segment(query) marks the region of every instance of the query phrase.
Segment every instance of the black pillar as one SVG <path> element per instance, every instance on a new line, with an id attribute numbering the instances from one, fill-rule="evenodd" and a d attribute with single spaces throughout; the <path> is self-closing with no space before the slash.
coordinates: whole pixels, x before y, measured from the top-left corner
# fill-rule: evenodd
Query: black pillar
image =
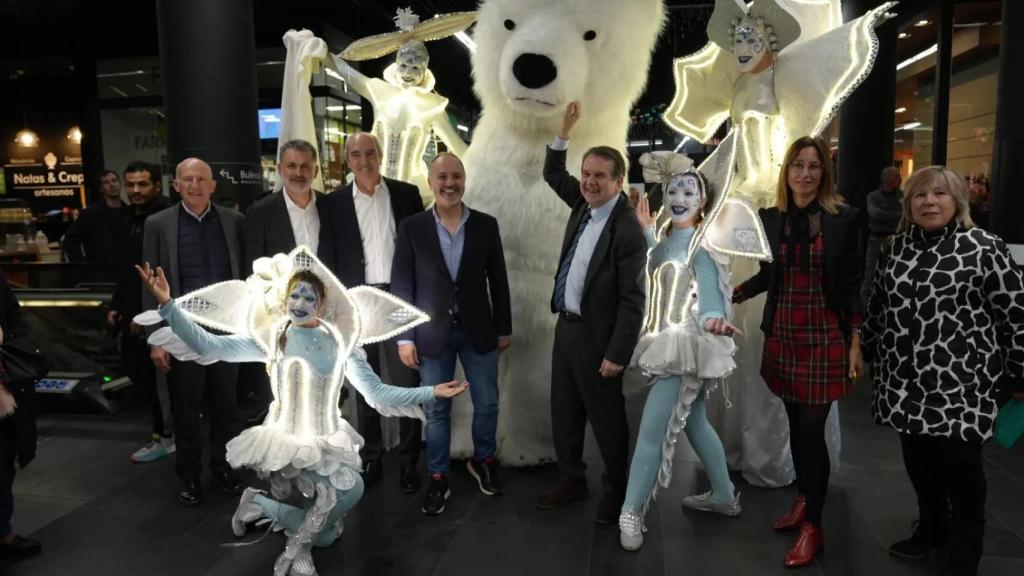
<path id="1" fill-rule="evenodd" d="M 1024 244 L 1024 227 L 1021 223 L 1024 212 L 1024 193 L 1021 189 L 1021 184 L 1024 180 L 1024 115 L 1019 112 L 1020 103 L 1024 101 L 1024 77 L 1020 74 L 1021 56 L 1024 52 L 1024 4 L 1015 0 L 1003 0 L 999 71 L 997 95 L 995 137 L 993 154 L 992 183 L 993 203 L 990 218 L 990 230 L 1011 244 Z"/>
<path id="2" fill-rule="evenodd" d="M 237 203 L 243 211 L 262 190 L 260 159 L 253 9 L 252 0 L 157 0 L 157 10 L 161 64 L 164 86 L 168 161 L 172 170 L 183 158 L 196 157 L 210 163 L 217 185 L 215 199 L 228 204 Z"/>
<path id="3" fill-rule="evenodd" d="M 103 152 L 100 116 L 98 104 L 98 94 L 96 60 L 93 54 L 80 54 L 74 59 L 75 81 L 79 111 L 79 127 L 82 133 L 81 147 L 82 167 L 88 202 L 93 202 L 100 199 L 98 180 L 99 172 L 106 167 Z M 110 169 L 120 174 L 124 166 L 111 166 Z"/>
<path id="4" fill-rule="evenodd" d="M 950 79 L 952 71 L 953 17 L 952 0 L 943 0 L 937 22 L 937 41 L 938 49 L 936 57 L 935 90 L 933 117 L 932 152 L 931 165 L 945 165 L 947 158 L 949 103 Z"/>
<path id="5" fill-rule="evenodd" d="M 866 194 L 879 186 L 879 178 L 882 168 L 893 165 L 895 91 L 897 56 L 897 22 L 889 21 L 875 29 L 879 42 L 879 48 L 871 73 L 842 105 L 840 119 L 837 186 L 850 205 L 865 209 Z M 880 0 L 855 0 L 844 3 L 844 20 L 849 21 L 880 5 Z"/>

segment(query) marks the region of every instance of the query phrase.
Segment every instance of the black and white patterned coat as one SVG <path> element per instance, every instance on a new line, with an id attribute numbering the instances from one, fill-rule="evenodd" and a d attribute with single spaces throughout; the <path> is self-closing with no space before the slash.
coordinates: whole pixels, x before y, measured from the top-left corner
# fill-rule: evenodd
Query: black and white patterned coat
<path id="1" fill-rule="evenodd" d="M 978 228 L 964 229 L 953 221 L 944 229 L 930 234 L 915 226 L 891 239 L 876 271 L 864 323 L 861 328 L 863 349 L 874 366 L 873 410 L 876 421 L 902 433 L 946 437 L 979 443 L 992 435 L 997 409 L 993 392 L 997 382 L 1006 381 L 1017 387 L 1024 376 L 1024 277 L 1001 239 Z"/>

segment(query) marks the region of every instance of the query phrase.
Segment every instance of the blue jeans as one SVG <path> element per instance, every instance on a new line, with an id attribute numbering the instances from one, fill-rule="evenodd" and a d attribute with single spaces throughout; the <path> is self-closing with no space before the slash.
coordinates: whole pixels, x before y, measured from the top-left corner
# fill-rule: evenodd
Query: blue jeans
<path id="1" fill-rule="evenodd" d="M 466 339 L 461 327 L 453 326 L 450 333 L 448 345 L 439 357 L 419 357 L 422 386 L 431 386 L 450 381 L 454 378 L 456 357 L 460 361 L 469 384 L 469 391 L 473 405 L 472 437 L 474 446 L 474 458 L 480 462 L 493 456 L 496 451 L 496 434 L 498 410 L 498 390 L 497 383 L 498 353 L 496 349 L 486 354 L 478 354 Z M 426 405 L 426 437 L 429 473 L 449 473 L 449 464 L 451 433 L 451 399 L 436 398 Z"/>

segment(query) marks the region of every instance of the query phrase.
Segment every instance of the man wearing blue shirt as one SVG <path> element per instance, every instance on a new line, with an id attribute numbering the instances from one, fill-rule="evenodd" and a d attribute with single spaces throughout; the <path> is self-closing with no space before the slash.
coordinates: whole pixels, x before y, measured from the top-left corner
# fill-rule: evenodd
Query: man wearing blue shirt
<path id="1" fill-rule="evenodd" d="M 474 409 L 472 429 L 474 456 L 466 465 L 483 493 L 490 496 L 499 495 L 503 490 L 497 476 L 496 435 L 498 408 L 498 355 L 511 344 L 511 312 L 508 280 L 497 221 L 491 216 L 469 208 L 462 201 L 465 173 L 462 162 L 452 153 L 441 153 L 430 164 L 428 181 L 435 198 L 434 208 L 406 219 L 399 226 L 391 277 L 391 292 L 426 312 L 431 320 L 398 338 L 399 356 L 407 367 L 420 370 L 422 385 L 429 386 L 453 380 L 456 358 L 461 362 L 468 381 Z M 430 484 L 422 505 L 423 514 L 435 515 L 443 512 L 450 494 L 448 479 L 451 430 L 451 400 L 436 399 L 427 405 L 426 435 Z"/>

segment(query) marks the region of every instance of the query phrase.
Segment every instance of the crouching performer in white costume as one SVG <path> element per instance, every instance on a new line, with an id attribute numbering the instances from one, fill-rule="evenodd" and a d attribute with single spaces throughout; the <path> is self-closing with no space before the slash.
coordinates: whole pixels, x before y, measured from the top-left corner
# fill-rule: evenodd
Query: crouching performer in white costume
<path id="1" fill-rule="evenodd" d="M 725 203 L 710 201 L 716 189 L 685 155 L 672 153 L 652 153 L 641 156 L 645 179 L 663 184 L 663 215 L 670 219 L 657 239 L 656 220 L 645 197 L 638 205 L 637 214 L 650 246 L 645 272 L 647 307 L 642 333 L 631 363 L 653 379 L 644 409 L 619 522 L 621 546 L 629 551 L 642 547 L 645 515 L 659 487 L 667 487 L 671 479 L 674 452 L 679 432 L 683 430 L 706 469 L 712 490 L 683 498 L 683 507 L 736 517 L 741 513 L 738 494 L 734 493 L 721 440 L 707 418 L 705 400 L 735 369 L 733 335 L 743 335 L 728 319 L 731 296 L 727 250 L 719 250 L 711 238 L 723 236 L 705 230 L 722 212 Z M 725 225 L 727 220 L 736 227 L 724 237 L 762 234 L 750 210 L 738 200 L 729 200 L 734 218 L 719 219 L 718 225 Z M 727 167 L 724 190 L 732 173 Z"/>
<path id="2" fill-rule="evenodd" d="M 231 523 L 236 537 L 244 536 L 247 524 L 266 517 L 286 531 L 287 546 L 274 565 L 275 576 L 316 574 L 310 548 L 328 546 L 342 534 L 344 515 L 360 500 L 363 490 L 359 449 L 363 439 L 341 416 L 337 401 L 346 378 L 384 415 L 423 416 L 418 405 L 439 398 L 452 398 L 466 389 L 467 383 L 450 382 L 433 387 L 403 388 L 383 384 L 371 370 L 359 345 L 381 340 L 426 321 L 426 315 L 393 296 L 366 286 L 348 290 L 302 245 L 289 254 L 256 260 L 253 274 L 248 280 L 215 284 L 172 301 L 162 269 L 138 268 L 139 275 L 160 304 L 159 312 L 149 311 L 135 318 L 137 323 L 153 324 L 163 320 L 169 325 L 153 334 L 175 357 L 201 362 L 267 362 L 274 398 L 264 424 L 245 431 L 227 443 L 227 460 L 233 468 L 247 467 L 270 479 L 272 499 L 256 488 L 245 489 Z M 303 510 L 280 501 L 289 496 L 294 486 L 306 500 Z M 229 335 L 214 335 L 203 327 L 226 331 Z"/>

